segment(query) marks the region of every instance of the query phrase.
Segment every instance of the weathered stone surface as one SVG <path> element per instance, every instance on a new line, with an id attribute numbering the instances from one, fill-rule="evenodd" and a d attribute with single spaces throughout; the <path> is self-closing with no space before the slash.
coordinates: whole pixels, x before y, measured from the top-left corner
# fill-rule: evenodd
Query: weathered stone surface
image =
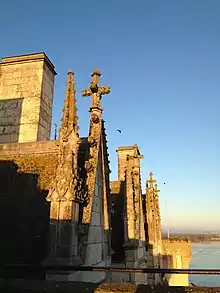
<path id="1" fill-rule="evenodd" d="M 49 261 L 44 264 L 78 265 L 83 263 L 88 265 L 99 266 L 111 265 L 110 229 L 113 222 L 112 235 L 117 237 L 111 242 L 117 251 L 116 261 L 123 261 L 123 266 L 132 267 L 174 267 L 181 268 L 188 265 L 189 260 L 186 246 L 179 243 L 162 242 L 160 216 L 157 186 L 152 178 L 148 181 L 150 186 L 147 190 L 147 200 L 141 191 L 140 160 L 143 156 L 140 153 L 137 145 L 118 148 L 118 181 L 111 183 L 112 194 L 110 198 L 108 154 L 104 124 L 102 119 L 101 96 L 110 92 L 110 88 L 99 86 L 100 72 L 96 69 L 92 75 L 93 79 L 89 88 L 83 91 L 83 96 L 92 96 L 92 103 L 90 109 L 90 130 L 88 138 L 79 140 L 77 120 L 73 72 L 68 72 L 67 93 L 65 101 L 61 128 L 58 142 L 46 141 L 50 135 L 53 95 L 54 70 L 52 65 L 44 54 L 33 54 L 28 56 L 13 57 L 3 59 L 0 68 L 0 159 L 3 165 L 13 162 L 17 164 L 18 169 L 10 180 L 6 195 L 10 194 L 10 188 L 14 189 L 14 180 L 17 185 L 20 178 L 25 178 L 25 190 L 27 198 L 32 193 L 47 196 L 50 206 Z M 53 274 L 47 274 L 51 279 L 62 280 L 97 282 L 109 277 L 109 273 L 101 272 L 57 272 Z M 162 281 L 160 274 L 150 275 L 136 273 L 122 274 L 112 274 L 112 279 L 136 284 L 149 282 L 153 284 Z M 167 276 L 172 284 L 185 283 L 186 275 L 181 280 L 179 275 L 174 278 Z M 18 141 L 36 141 L 31 143 L 11 143 Z M 29 212 L 28 219 L 33 219 L 27 203 L 26 208 Z M 16 189 L 12 193 L 17 199 Z M 107 290 L 112 290 L 113 287 L 106 286 Z M 146 250 L 145 241 L 149 242 Z M 119 287 L 122 292 L 126 287 Z M 128 287 L 134 290 L 138 287 Z M 105 290 L 104 286 L 98 289 Z M 115 266 L 121 266 L 119 262 Z M 19 196 L 23 193 L 18 191 Z"/>
<path id="2" fill-rule="evenodd" d="M 18 165 L 20 172 L 39 175 L 38 181 L 38 185 L 41 190 L 49 190 L 51 180 L 53 177 L 56 169 L 57 163 L 57 158 L 58 150 L 55 142 L 53 141 L 43 142 L 30 143 L 16 144 L 4 144 L 0 145 L 0 161 L 13 161 Z"/>
<path id="3" fill-rule="evenodd" d="M 169 268 L 188 269 L 191 259 L 191 243 L 189 240 L 171 239 L 163 239 L 164 259 L 164 263 L 165 267 Z M 189 282 L 188 279 L 188 275 L 179 274 L 177 275 L 174 274 L 169 276 L 169 285 L 172 286 L 178 286 L 176 285 L 180 284 L 183 286 L 188 286 Z"/>
<path id="4" fill-rule="evenodd" d="M 0 67 L 1 72 L 0 79 L 0 126 L 5 126 L 3 135 L 7 134 L 11 134 L 12 129 L 8 127 L 10 126 L 15 128 L 13 130 L 17 135 L 5 137 L 6 141 L 0 138 L 1 143 L 4 142 L 20 142 L 41 140 L 50 138 L 52 112 L 53 92 L 54 75 L 56 74 L 52 64 L 44 53 L 42 53 L 29 55 L 3 58 Z M 44 125 L 45 131 L 39 130 L 40 120 L 41 117 L 48 122 Z M 47 105 L 44 101 L 45 94 L 47 98 Z"/>

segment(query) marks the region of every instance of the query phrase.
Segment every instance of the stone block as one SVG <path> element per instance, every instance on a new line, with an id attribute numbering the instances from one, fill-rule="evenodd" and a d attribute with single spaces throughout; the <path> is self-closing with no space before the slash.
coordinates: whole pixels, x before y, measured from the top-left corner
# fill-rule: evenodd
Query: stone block
<path id="1" fill-rule="evenodd" d="M 0 143 L 10 143 L 11 141 L 11 139 L 10 134 L 3 134 L 5 135 L 0 135 Z"/>
<path id="2" fill-rule="evenodd" d="M 0 126 L 0 135 L 4 133 L 4 129 L 5 127 L 4 126 Z"/>
<path id="3" fill-rule="evenodd" d="M 19 138 L 19 142 L 36 141 L 37 139 L 38 128 L 38 124 L 37 123 L 35 124 L 22 124 L 20 125 Z"/>
<path id="4" fill-rule="evenodd" d="M 48 122 L 44 119 L 42 118 L 44 117 L 40 117 L 39 123 L 43 128 L 48 129 Z"/>
<path id="5" fill-rule="evenodd" d="M 94 194 L 97 198 L 99 195 L 99 186 L 97 182 L 95 184 L 95 190 Z"/>
<path id="6" fill-rule="evenodd" d="M 5 103 L 4 100 L 0 100 L 0 109 L 1 111 L 4 110 L 5 106 L 4 108 Z"/>
<path id="7" fill-rule="evenodd" d="M 93 243 L 93 244 L 96 243 L 101 243 L 102 239 L 103 227 L 99 226 L 90 226 L 89 229 L 89 231 L 88 244 Z"/>
<path id="8" fill-rule="evenodd" d="M 49 122 L 49 118 L 50 116 L 48 114 L 48 106 L 46 106 L 45 109 L 41 107 L 40 110 L 40 117 L 41 117 L 48 122 Z"/>
<path id="9" fill-rule="evenodd" d="M 91 217 L 91 226 L 100 226 L 101 224 L 101 214 L 98 212 L 94 212 L 93 210 Z"/>
<path id="10" fill-rule="evenodd" d="M 99 197 L 95 196 L 94 196 L 93 200 L 93 204 L 92 209 L 94 212 L 99 212 L 100 214 L 101 210 L 101 199 Z"/>
<path id="11" fill-rule="evenodd" d="M 10 126 L 5 126 L 5 127 L 4 133 L 7 134 L 11 134 L 19 132 L 18 131 L 18 130 L 17 126 L 9 125 Z"/>
<path id="12" fill-rule="evenodd" d="M 1 110 L 0 108 L 0 118 L 3 118 L 5 115 L 5 110 L 3 109 Z"/>
<path id="13" fill-rule="evenodd" d="M 4 73 L 3 78 L 5 79 L 3 80 L 13 79 L 15 77 L 15 78 L 19 76 L 15 76 L 15 73 L 16 72 L 7 72 L 9 73 L 5 72 Z"/>
<path id="14" fill-rule="evenodd" d="M 1 118 L 0 119 L 0 125 L 3 126 L 14 125 L 18 125 L 17 121 L 17 117 L 15 116 L 8 116 L 10 117 L 5 116 Z"/>
<path id="15" fill-rule="evenodd" d="M 3 84 L 4 86 L 8 86 L 17 85 L 16 79 L 3 79 Z"/>
<path id="16" fill-rule="evenodd" d="M 17 97 L 22 97 L 21 93 L 17 90 L 18 88 L 16 84 L 15 85 L 5 86 L 0 86 L 0 99 L 7 99 Z"/>
<path id="17" fill-rule="evenodd" d="M 16 117 L 20 115 L 20 109 L 18 108 L 8 108 L 5 112 L 5 116 L 9 117 L 12 116 Z"/>
<path id="18" fill-rule="evenodd" d="M 87 247 L 86 252 L 86 256 L 85 265 L 94 265 L 98 263 L 103 259 L 101 259 L 102 251 L 102 243 L 98 243 L 94 244 L 88 244 Z"/>
<path id="19" fill-rule="evenodd" d="M 41 125 L 39 125 L 38 134 L 38 140 L 45 140 L 43 139 L 49 140 L 50 136 L 50 132 L 49 132 L 48 128 L 46 128 Z"/>
<path id="20" fill-rule="evenodd" d="M 71 273 L 73 274 L 68 275 L 68 281 L 74 282 L 75 281 L 82 282 L 99 283 L 105 280 L 106 276 L 106 273 L 104 272 L 77 272 L 75 273 Z"/>

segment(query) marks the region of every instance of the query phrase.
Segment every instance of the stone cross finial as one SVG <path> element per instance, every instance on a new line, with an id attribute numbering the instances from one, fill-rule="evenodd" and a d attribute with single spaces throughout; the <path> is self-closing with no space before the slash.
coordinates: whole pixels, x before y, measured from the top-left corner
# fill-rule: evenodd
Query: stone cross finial
<path id="1" fill-rule="evenodd" d="M 92 102 L 91 109 L 94 108 L 102 109 L 101 108 L 100 102 L 102 95 L 111 93 L 110 92 L 110 87 L 106 86 L 100 86 L 99 83 L 99 79 L 101 75 L 101 74 L 98 69 L 95 69 L 93 73 L 91 75 L 93 79 L 91 83 L 89 88 L 82 91 L 82 95 L 85 96 L 92 96 Z"/>
<path id="2" fill-rule="evenodd" d="M 153 188 L 153 184 L 156 183 L 156 180 L 153 180 L 153 174 L 151 171 L 149 174 L 150 177 L 148 181 L 147 179 L 147 187 L 152 188 Z"/>
<path id="3" fill-rule="evenodd" d="M 98 68 L 95 68 L 94 72 L 90 75 L 93 77 L 93 82 L 99 85 L 99 79 L 101 75 L 100 70 L 99 72 Z"/>

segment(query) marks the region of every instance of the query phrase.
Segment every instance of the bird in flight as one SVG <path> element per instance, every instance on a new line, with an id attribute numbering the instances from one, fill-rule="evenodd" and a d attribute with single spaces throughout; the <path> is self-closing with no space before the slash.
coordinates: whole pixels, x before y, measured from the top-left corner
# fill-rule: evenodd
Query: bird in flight
<path id="1" fill-rule="evenodd" d="M 123 132 L 119 129 L 116 130 L 120 133 Z"/>

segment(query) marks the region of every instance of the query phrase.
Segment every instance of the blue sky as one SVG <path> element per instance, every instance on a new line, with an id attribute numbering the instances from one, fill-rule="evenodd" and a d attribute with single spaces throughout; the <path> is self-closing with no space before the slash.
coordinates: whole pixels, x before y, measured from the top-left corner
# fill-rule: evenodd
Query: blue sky
<path id="1" fill-rule="evenodd" d="M 54 96 L 53 121 L 59 123 L 63 104 L 67 70 L 72 69 L 75 73 L 80 131 L 81 136 L 88 136 L 88 109 L 92 99 L 81 96 L 81 89 L 87 87 L 90 80 L 90 73 L 97 66 L 103 74 L 102 79 L 103 84 L 110 85 L 112 93 L 102 98 L 103 114 L 106 124 L 113 180 L 117 177 L 117 158 L 115 150 L 118 146 L 138 144 L 145 157 L 142 161 L 142 177 L 143 185 L 150 170 L 154 173 L 161 189 L 160 200 L 163 224 L 173 229 L 204 229 L 220 230 L 220 118 L 219 114 L 220 104 L 220 57 L 220 0 L 187 0 L 181 1 L 147 0 L 71 1 L 41 1 L 9 1 L 1 0 L 0 34 L 0 57 L 44 51 L 55 65 L 57 73 Z M 115 131 L 122 128 L 122 135 Z"/>

